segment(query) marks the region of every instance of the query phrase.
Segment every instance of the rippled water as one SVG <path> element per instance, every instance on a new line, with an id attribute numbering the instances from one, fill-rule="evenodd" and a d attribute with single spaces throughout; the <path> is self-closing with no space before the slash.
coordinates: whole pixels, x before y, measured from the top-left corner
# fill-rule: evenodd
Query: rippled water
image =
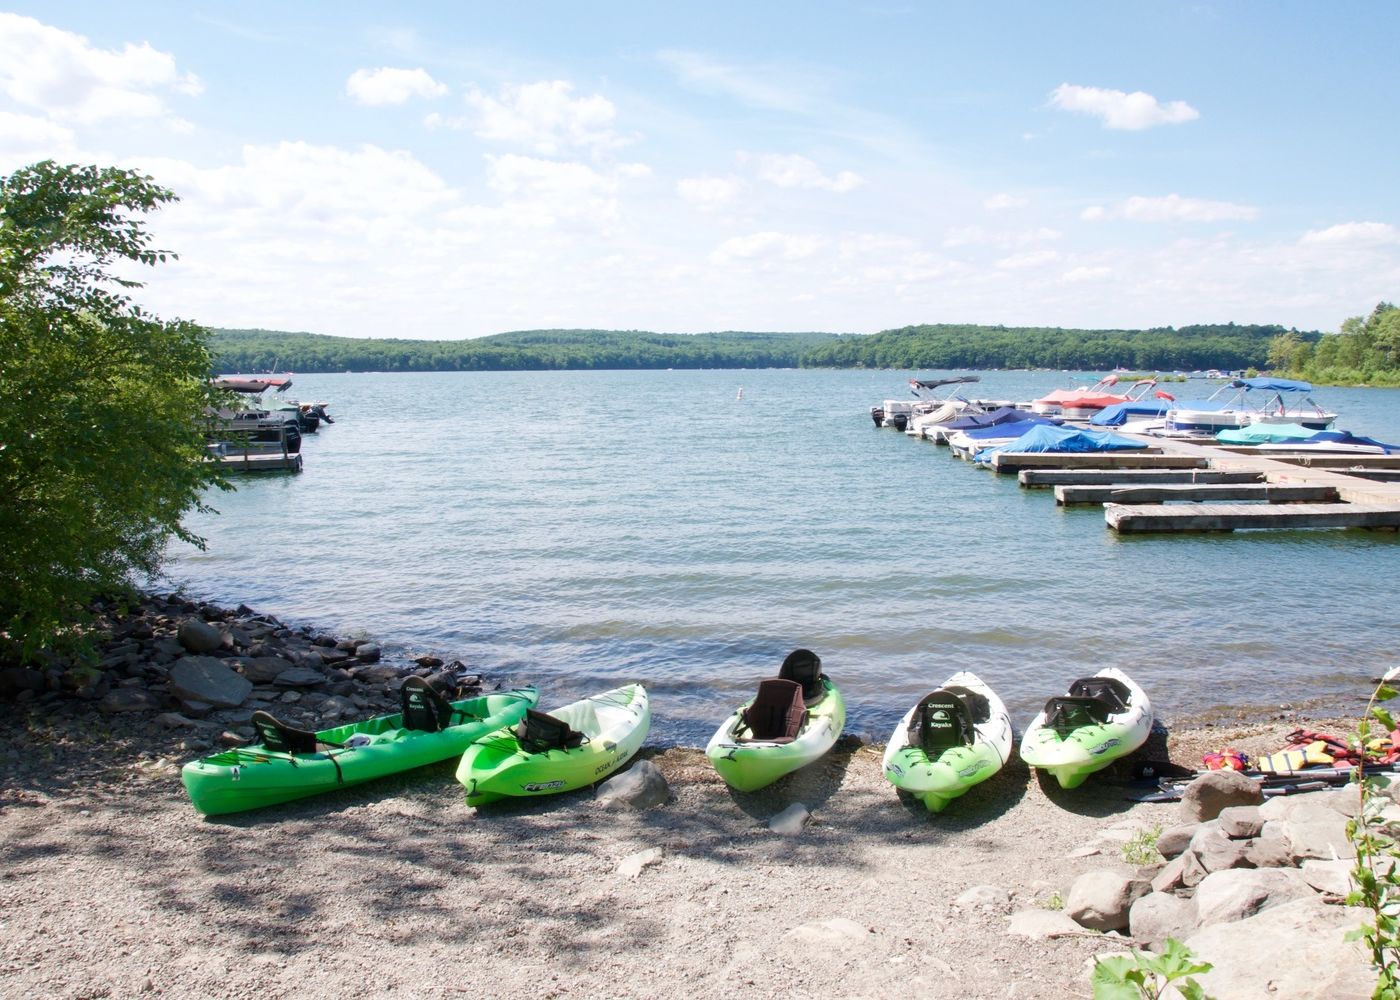
<path id="1" fill-rule="evenodd" d="M 740 699 L 796 645 L 814 648 L 848 699 L 851 729 L 884 737 L 911 701 L 955 670 L 973 669 L 999 690 L 1020 725 L 1072 678 L 1112 663 L 1132 672 L 1166 718 L 1223 706 L 1255 706 L 1323 695 L 1356 696 L 1397 657 L 1393 581 L 1400 549 L 1395 533 L 1324 530 L 1120 538 L 1105 528 L 1101 509 L 1057 509 L 1052 496 L 949 458 L 947 450 L 872 426 L 867 409 L 884 398 L 901 398 L 910 372 L 734 371 L 361 374 L 298 376 L 291 394 L 328 401 L 337 423 L 305 441 L 303 475 L 238 480 L 238 492 L 212 497 L 220 515 L 190 518 L 209 551 L 177 550 L 169 573 L 191 593 L 345 634 L 363 630 L 393 652 L 435 652 L 496 676 L 538 682 L 545 707 L 626 681 L 643 680 L 653 694 L 653 740 L 701 743 Z M 1341 427 L 1400 443 L 1400 391 L 1321 389 L 1314 396 L 1342 412 Z M 1068 381 L 1043 373 L 989 373 L 971 391 L 997 398 L 1033 398 Z"/>

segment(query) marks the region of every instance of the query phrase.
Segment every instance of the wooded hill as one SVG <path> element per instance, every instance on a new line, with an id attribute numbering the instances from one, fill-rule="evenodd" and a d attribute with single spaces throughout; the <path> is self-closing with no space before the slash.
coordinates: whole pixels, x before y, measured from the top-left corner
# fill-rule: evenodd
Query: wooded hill
<path id="1" fill-rule="evenodd" d="M 219 372 L 295 371 L 300 372 L 819 367 L 861 367 L 911 369 L 1000 369 L 1037 368 L 1102 370 L 1120 367 L 1160 371 L 1265 367 L 1274 338 L 1287 335 L 1306 345 L 1321 341 L 1322 333 L 1297 331 L 1278 326 L 1224 324 L 1143 330 L 1101 330 L 963 325 L 920 325 L 873 334 L 723 332 L 699 334 L 663 334 L 639 331 L 571 330 L 525 331 L 454 341 L 349 338 L 262 330 L 215 330 L 211 345 Z"/>

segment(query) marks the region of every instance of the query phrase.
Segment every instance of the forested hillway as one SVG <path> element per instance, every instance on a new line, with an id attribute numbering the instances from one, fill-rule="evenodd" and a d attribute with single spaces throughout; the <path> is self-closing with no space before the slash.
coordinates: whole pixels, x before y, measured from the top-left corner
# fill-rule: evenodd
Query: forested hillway
<path id="1" fill-rule="evenodd" d="M 1288 337 L 1292 343 L 1317 344 L 1324 335 L 1271 325 L 1237 325 L 1232 323 L 1143 330 L 1105 330 L 967 325 L 918 325 L 873 334 L 724 332 L 693 334 L 668 334 L 639 331 L 555 330 L 513 332 L 467 340 L 362 339 L 264 330 L 215 330 L 212 345 L 219 372 L 288 371 L 313 372 L 370 371 L 504 371 L 578 369 L 756 368 L 788 367 L 938 369 L 1048 368 L 1098 370 L 1124 367 L 1139 370 L 1239 369 L 1265 367 L 1275 338 Z"/>

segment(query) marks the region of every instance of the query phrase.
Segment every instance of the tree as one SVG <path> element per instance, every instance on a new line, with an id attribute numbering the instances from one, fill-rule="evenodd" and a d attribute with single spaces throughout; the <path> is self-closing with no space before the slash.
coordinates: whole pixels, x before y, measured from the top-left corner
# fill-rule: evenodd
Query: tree
<path id="1" fill-rule="evenodd" d="M 126 295 L 141 284 L 118 274 L 117 268 L 161 263 L 170 255 L 152 248 L 142 217 L 175 197 L 143 175 L 121 169 L 60 165 L 45 160 L 0 180 L 0 400 L 0 637 L 0 654 L 26 656 L 49 644 L 70 639 L 95 595 L 127 589 L 134 574 L 155 571 L 171 534 L 199 544 L 179 523 L 217 476 L 203 459 L 202 417 L 213 400 L 205 331 L 188 321 L 164 322 L 146 313 Z"/>

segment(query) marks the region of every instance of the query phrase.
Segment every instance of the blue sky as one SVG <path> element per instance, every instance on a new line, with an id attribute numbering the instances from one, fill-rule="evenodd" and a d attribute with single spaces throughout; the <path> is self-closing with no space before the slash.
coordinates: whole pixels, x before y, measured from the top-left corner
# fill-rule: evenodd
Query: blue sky
<path id="1" fill-rule="evenodd" d="M 1400 228 L 1395 179 L 1400 72 L 1381 50 L 1400 25 L 1400 5 L 1274 3 L 732 4 L 327 4 L 71 3 L 0 7 L 0 172 L 40 159 L 125 165 L 151 174 L 182 198 L 152 222 L 160 244 L 181 259 L 150 275 L 141 299 L 158 313 L 218 326 L 257 326 L 345 335 L 456 338 L 544 326 L 693 332 L 724 329 L 869 331 L 931 321 L 1132 328 L 1234 320 L 1326 329 L 1400 295 Z"/>

